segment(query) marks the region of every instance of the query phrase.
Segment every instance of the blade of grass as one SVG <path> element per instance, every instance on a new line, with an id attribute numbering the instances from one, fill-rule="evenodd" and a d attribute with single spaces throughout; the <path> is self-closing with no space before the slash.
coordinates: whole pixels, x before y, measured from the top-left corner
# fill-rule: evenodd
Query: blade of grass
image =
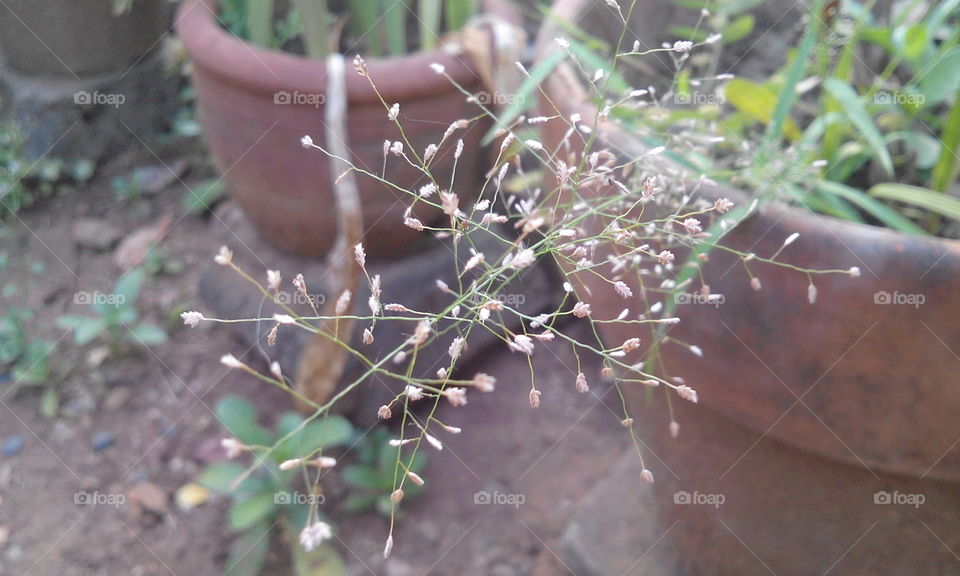
<path id="1" fill-rule="evenodd" d="M 882 135 L 874 123 L 872 118 L 857 93 L 846 83 L 836 78 L 828 78 L 824 84 L 825 89 L 837 100 L 870 148 L 873 156 L 879 163 L 887 175 L 893 177 L 893 162 Z"/>
<path id="2" fill-rule="evenodd" d="M 933 189 L 945 193 L 955 180 L 960 172 L 960 160 L 958 156 L 960 152 L 960 97 L 958 95 L 946 120 L 944 131 L 941 135 L 941 148 L 939 157 L 933 171 L 931 180 Z"/>
<path id="3" fill-rule="evenodd" d="M 301 29 L 300 33 L 308 56 L 315 59 L 326 59 L 330 49 L 330 33 L 331 25 L 329 13 L 327 7 L 327 0 L 294 0 L 294 4 L 299 14 Z"/>
<path id="4" fill-rule="evenodd" d="M 765 136 L 769 144 L 780 140 L 784 132 L 784 128 L 797 97 L 797 86 L 804 74 L 807 62 L 813 50 L 820 30 L 819 16 L 824 0 L 815 0 L 811 9 L 815 16 L 809 19 L 810 23 L 804 39 L 799 47 L 789 68 L 775 108 Z"/>
<path id="5" fill-rule="evenodd" d="M 960 220 L 960 200 L 948 195 L 925 188 L 897 183 L 885 183 L 876 185 L 869 189 L 868 194 L 873 197 L 882 198 L 901 202 L 922 208 L 949 218 Z"/>
<path id="6" fill-rule="evenodd" d="M 451 32 L 458 30 L 463 27 L 466 23 L 477 11 L 477 0 L 447 0 L 445 8 L 446 22 L 446 29 Z"/>
<path id="7" fill-rule="evenodd" d="M 565 52 L 557 50 L 538 62 L 529 71 L 529 75 L 523 81 L 517 91 L 516 96 L 501 116 L 497 119 L 495 124 L 484 137 L 482 145 L 486 146 L 494 139 L 496 130 L 508 126 L 526 109 L 535 104 L 535 93 L 538 87 L 556 68 L 562 62 L 566 56 Z"/>
<path id="8" fill-rule="evenodd" d="M 273 9 L 274 5 L 273 0 L 247 0 L 246 6 L 247 20 L 247 29 L 250 41 L 259 46 L 271 48 L 273 41 Z"/>
<path id="9" fill-rule="evenodd" d="M 377 26 L 379 16 L 378 9 L 381 2 L 372 0 L 350 0 L 349 5 L 351 29 L 357 37 L 366 41 L 369 53 L 373 56 L 381 56 L 383 52 L 383 46 Z"/>
<path id="10" fill-rule="evenodd" d="M 441 0 L 418 0 L 419 35 L 420 43 L 420 49 L 425 50 L 429 50 L 434 48 L 440 31 L 440 26 L 442 6 Z"/>
<path id="11" fill-rule="evenodd" d="M 384 0 L 383 5 L 384 13 L 383 18 L 383 22 L 386 34 L 387 52 L 392 56 L 401 56 L 407 52 L 406 26 L 406 21 L 407 7 L 406 0 Z"/>
<path id="12" fill-rule="evenodd" d="M 778 106 L 783 100 L 782 94 L 778 101 L 777 96 L 765 87 L 752 81 L 737 78 L 728 82 L 725 89 L 725 95 L 730 104 L 753 119 L 768 126 L 768 135 L 772 127 L 772 122 Z M 801 133 L 791 118 L 786 118 L 776 130 L 786 135 L 789 139 L 794 140 L 800 137 Z"/>
<path id="13" fill-rule="evenodd" d="M 815 187 L 817 191 L 823 194 L 833 194 L 840 197 L 863 210 L 890 228 L 906 233 L 916 235 L 927 235 L 926 231 L 888 206 L 861 191 L 837 182 L 825 181 L 819 181 Z"/>

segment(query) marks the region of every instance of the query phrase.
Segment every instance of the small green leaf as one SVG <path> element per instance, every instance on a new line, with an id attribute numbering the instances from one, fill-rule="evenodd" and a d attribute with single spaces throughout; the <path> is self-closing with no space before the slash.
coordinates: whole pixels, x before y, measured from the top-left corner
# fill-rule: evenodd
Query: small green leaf
<path id="1" fill-rule="evenodd" d="M 244 468 L 239 464 L 232 462 L 221 461 L 210 464 L 201 474 L 197 479 L 197 483 L 213 491 L 221 493 L 229 493 L 233 482 L 243 474 Z"/>
<path id="2" fill-rule="evenodd" d="M 163 329 L 156 325 L 143 323 L 130 330 L 128 335 L 134 342 L 148 346 L 160 345 L 167 341 L 167 334 Z"/>
<path id="3" fill-rule="evenodd" d="M 960 152 L 960 96 L 954 103 L 947 117 L 944 130 L 941 135 L 941 144 L 940 154 L 933 171 L 931 178 L 931 185 L 937 190 L 945 192 L 950 188 L 960 172 L 960 160 L 958 156 Z"/>
<path id="4" fill-rule="evenodd" d="M 753 31 L 755 24 L 755 17 L 751 14 L 745 14 L 738 17 L 722 29 L 722 39 L 725 44 L 733 43 L 744 38 Z"/>
<path id="5" fill-rule="evenodd" d="M 52 419 L 56 417 L 59 411 L 60 403 L 60 396 L 57 390 L 53 386 L 48 386 L 44 391 L 41 403 L 41 414 L 48 419 Z"/>
<path id="6" fill-rule="evenodd" d="M 905 57 L 911 61 L 917 61 L 923 53 L 927 45 L 928 35 L 926 27 L 922 24 L 915 24 L 906 29 L 903 35 L 901 44 Z M 901 40 L 895 32 L 894 36 L 895 40 Z"/>
<path id="7" fill-rule="evenodd" d="M 211 206 L 224 196 L 226 190 L 222 179 L 211 179 L 200 183 L 190 192 L 183 199 L 183 206 L 186 213 L 192 215 L 199 215 L 209 210 Z"/>
<path id="8" fill-rule="evenodd" d="M 844 82 L 835 78 L 829 78 L 823 83 L 826 90 L 838 101 L 850 120 L 858 130 L 863 138 L 869 145 L 873 156 L 887 174 L 893 176 L 893 163 L 883 137 L 873 121 L 860 98 L 852 88 Z"/>
<path id="9" fill-rule="evenodd" d="M 252 495 L 248 498 L 235 502 L 228 512 L 229 523 L 232 529 L 239 531 L 245 530 L 262 521 L 269 519 L 277 511 L 277 505 L 275 504 L 273 492 L 265 492 Z"/>
<path id="10" fill-rule="evenodd" d="M 107 324 L 105 320 L 101 318 L 80 318 L 82 319 L 73 326 L 74 334 L 74 341 L 76 345 L 83 346 L 89 343 L 95 339 L 106 330 Z"/>
<path id="11" fill-rule="evenodd" d="M 245 444 L 263 446 L 272 444 L 272 435 L 256 422 L 257 410 L 253 405 L 238 396 L 228 395 L 221 399 L 215 410 L 217 416 L 229 433 Z"/>
<path id="12" fill-rule="evenodd" d="M 385 487 L 389 490 L 393 485 L 393 479 L 389 477 L 389 483 L 385 484 L 375 470 L 369 467 L 351 466 L 344 469 L 342 475 L 343 480 L 348 484 L 361 489 L 383 493 Z"/>
<path id="13" fill-rule="evenodd" d="M 339 446 L 347 443 L 353 439 L 355 433 L 353 427 L 348 420 L 340 416 L 330 415 L 310 423 L 301 431 L 301 447 L 308 451 L 312 451 L 322 446 L 327 447 Z"/>
<path id="14" fill-rule="evenodd" d="M 117 281 L 114 291 L 116 297 L 117 305 L 121 307 L 125 306 L 132 307 L 136 301 L 138 297 L 143 284 L 146 279 L 146 272 L 140 268 L 136 268 L 131 270 Z"/>
<path id="15" fill-rule="evenodd" d="M 952 97 L 956 98 L 957 93 L 960 89 L 960 47 L 955 47 L 934 61 L 932 65 L 918 74 L 919 82 L 919 88 L 925 99 L 924 106 L 929 107 L 942 103 Z"/>

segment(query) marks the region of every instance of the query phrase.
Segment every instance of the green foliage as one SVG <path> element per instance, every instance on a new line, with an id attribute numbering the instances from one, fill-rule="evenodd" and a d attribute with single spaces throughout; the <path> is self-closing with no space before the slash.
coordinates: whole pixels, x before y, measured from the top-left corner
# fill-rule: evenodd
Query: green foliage
<path id="1" fill-rule="evenodd" d="M 288 412 L 280 416 L 273 432 L 260 424 L 257 407 L 238 396 L 226 396 L 215 406 L 215 413 L 229 435 L 248 447 L 256 464 L 251 471 L 235 461 L 219 461 L 206 466 L 196 482 L 216 493 L 227 495 L 233 501 L 227 515 L 231 529 L 240 534 L 234 542 L 227 560 L 227 573 L 254 576 L 261 573 L 273 527 L 279 526 L 297 532 L 304 527 L 309 517 L 319 515 L 320 494 L 315 490 L 294 491 L 309 474 L 308 467 L 302 466 L 292 470 L 280 470 L 280 463 L 297 458 L 312 459 L 331 449 L 349 444 L 357 436 L 353 426 L 341 416 L 329 415 L 308 422 L 298 413 Z M 336 565 L 339 557 L 331 558 L 332 548 L 321 547 L 322 552 L 307 553 L 302 550 L 293 534 L 291 545 L 295 562 L 303 568 Z M 342 572 L 297 571 L 298 574 L 338 574 Z M 310 497 L 293 497 L 294 493 Z"/>
<path id="2" fill-rule="evenodd" d="M 478 11 L 478 0 L 346 0 L 346 19 L 354 36 L 365 43 L 369 54 L 373 56 L 399 56 L 408 52 L 407 26 L 411 22 L 415 23 L 418 30 L 419 47 L 426 50 L 433 49 L 443 33 L 460 29 Z M 281 49 L 298 36 L 307 55 L 320 60 L 338 44 L 339 20 L 328 10 L 326 0 L 294 0 L 286 15 L 277 21 L 273 0 L 220 0 L 220 19 L 233 34 L 262 46 Z M 417 14 L 411 11 L 415 6 Z"/>
<path id="3" fill-rule="evenodd" d="M 397 464 L 397 450 L 389 445 L 389 432 L 383 428 L 376 428 L 359 442 L 356 449 L 358 456 L 356 464 L 346 467 L 343 472 L 343 479 L 352 490 L 345 502 L 345 507 L 349 510 L 357 512 L 373 509 L 383 516 L 390 517 L 392 505 L 390 498 L 393 491 Z M 422 452 L 417 452 L 409 469 L 415 473 L 420 473 L 426 464 L 426 455 Z M 404 499 L 415 496 L 421 491 L 421 487 L 411 482 L 406 484 L 404 489 L 405 493 Z"/>
<path id="4" fill-rule="evenodd" d="M 96 316 L 76 315 L 63 315 L 57 321 L 57 326 L 73 331 L 75 345 L 82 346 L 105 336 L 115 352 L 123 342 L 148 346 L 158 345 L 166 342 L 167 334 L 163 329 L 151 323 L 140 321 L 140 314 L 136 307 L 136 302 L 147 276 L 146 270 L 137 267 L 129 272 L 116 283 L 111 294 L 78 292 L 75 300 L 81 304 L 89 304 Z"/>

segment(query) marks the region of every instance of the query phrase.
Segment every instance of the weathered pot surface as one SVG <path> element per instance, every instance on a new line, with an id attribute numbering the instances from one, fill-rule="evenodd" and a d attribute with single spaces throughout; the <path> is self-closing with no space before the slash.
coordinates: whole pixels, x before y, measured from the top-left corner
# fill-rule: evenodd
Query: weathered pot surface
<path id="1" fill-rule="evenodd" d="M 310 135 L 316 144 L 326 147 L 322 104 L 326 88 L 325 63 L 251 45 L 222 30 L 215 17 L 216 0 L 186 0 L 179 9 L 177 29 L 192 57 L 199 112 L 205 138 L 230 189 L 265 238 L 290 251 L 306 255 L 324 255 L 332 245 L 336 227 L 328 160 L 322 152 L 301 147 L 301 136 Z M 451 77 L 473 94 L 483 89 L 481 80 L 466 55 L 437 50 L 395 58 L 367 59 L 371 76 L 387 103 L 400 103 L 400 119 L 409 140 L 421 155 L 427 144 L 438 143 L 452 121 L 477 116 L 479 109 L 445 78 L 430 70 L 430 63 L 441 63 Z M 381 175 L 384 161 L 383 140 L 401 140 L 401 134 L 387 119 L 386 110 L 366 80 L 349 70 L 346 81 L 349 114 L 348 139 L 355 166 Z M 366 176 L 357 175 L 366 228 L 365 245 L 370 258 L 391 257 L 413 248 L 419 234 L 403 225 L 403 213 L 411 201 L 407 195 Z M 468 151 L 458 160 L 454 188 L 464 201 L 481 189 L 484 168 L 483 155 L 477 153 L 489 123 L 473 121 L 468 129 L 457 132 L 435 155 L 430 167 L 438 182 L 450 182 L 456 138 L 462 138 Z M 407 190 L 417 190 L 430 180 L 422 173 L 392 154 L 387 160 L 387 178 Z M 485 9 L 515 23 L 520 17 L 503 0 L 485 0 Z M 426 224 L 438 220 L 441 212 L 420 206 L 413 214 Z"/>
<path id="2" fill-rule="evenodd" d="M 722 305 L 680 304 L 676 312 L 682 320 L 669 335 L 703 348 L 702 360 L 680 346 L 662 346 L 667 372 L 681 376 L 698 391 L 701 405 L 768 437 L 872 471 L 889 471 L 917 478 L 960 481 L 960 330 L 956 329 L 960 313 L 960 242 L 913 236 L 768 204 L 725 238 L 726 246 L 764 256 L 773 255 L 790 233 L 800 233 L 799 239 L 784 251 L 780 259 L 804 268 L 845 270 L 857 265 L 863 276 L 814 275 L 818 296 L 814 305 L 807 302 L 808 282 L 803 274 L 768 265 L 750 265 L 763 284 L 761 292 L 752 291 L 739 259 L 715 250 L 703 269 L 712 293 L 724 295 Z M 579 111 L 586 122 L 596 117 L 573 71 L 562 67 L 545 82 L 546 91 L 565 117 Z M 625 305 L 605 283 L 592 286 L 596 298 L 591 302 L 597 318 L 615 318 Z M 615 150 L 638 150 L 635 140 L 612 124 L 601 124 L 599 138 Z M 671 11 L 657 12 L 658 3 L 638 3 L 643 30 L 664 31 Z M 598 11 L 600 4 L 578 0 L 557 0 L 552 11 L 561 19 L 580 22 L 587 5 Z M 554 150 L 567 126 L 547 123 L 544 132 L 545 145 Z M 618 342 L 637 334 L 622 324 L 605 325 L 609 341 Z M 553 39 L 560 34 L 546 26 L 539 38 L 539 56 L 556 49 Z M 708 194 L 729 197 L 737 203 L 750 202 L 743 192 L 718 187 Z M 638 283 L 632 282 L 633 293 L 640 294 Z"/>

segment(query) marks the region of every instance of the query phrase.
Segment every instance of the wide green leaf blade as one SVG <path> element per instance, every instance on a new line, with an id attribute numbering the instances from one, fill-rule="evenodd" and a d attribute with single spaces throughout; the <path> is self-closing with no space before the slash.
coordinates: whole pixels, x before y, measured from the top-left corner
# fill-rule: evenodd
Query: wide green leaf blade
<path id="1" fill-rule="evenodd" d="M 834 97 L 844 110 L 850 120 L 870 147 L 874 158 L 889 176 L 893 176 L 893 162 L 883 137 L 860 98 L 848 84 L 836 78 L 829 78 L 824 83 L 824 87 Z"/>
<path id="2" fill-rule="evenodd" d="M 927 235 L 926 231 L 888 206 L 878 201 L 860 190 L 836 182 L 826 181 L 821 181 L 816 184 L 816 189 L 823 194 L 834 194 L 857 206 L 890 228 L 909 234 L 920 235 Z"/>
<path id="3" fill-rule="evenodd" d="M 257 410 L 253 405 L 238 396 L 228 395 L 221 399 L 215 410 L 217 416 L 229 433 L 245 444 L 263 446 L 272 444 L 272 435 L 256 422 Z"/>
<path id="4" fill-rule="evenodd" d="M 907 203 L 953 219 L 960 220 L 960 200 L 942 193 L 924 188 L 898 183 L 886 183 L 875 185 L 867 191 L 870 196 Z"/>
<path id="5" fill-rule="evenodd" d="M 274 492 L 261 492 L 233 504 L 228 513 L 228 517 L 231 528 L 237 531 L 245 530 L 260 522 L 268 519 L 276 512 L 277 506 L 274 500 L 275 496 Z"/>

